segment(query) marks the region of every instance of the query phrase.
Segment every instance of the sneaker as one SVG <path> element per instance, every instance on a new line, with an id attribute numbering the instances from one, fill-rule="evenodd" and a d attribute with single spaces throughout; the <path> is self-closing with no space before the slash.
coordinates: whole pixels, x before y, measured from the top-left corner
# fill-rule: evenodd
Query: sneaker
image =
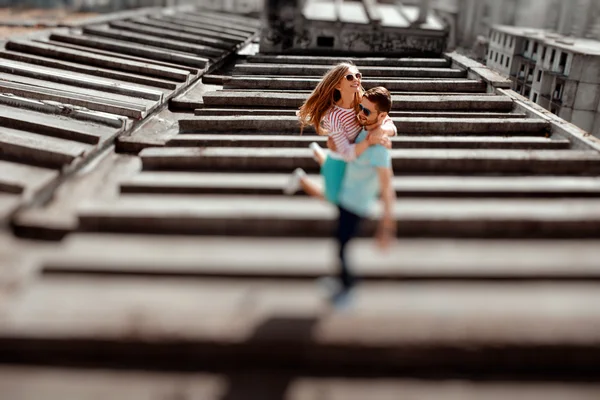
<path id="1" fill-rule="evenodd" d="M 287 184 L 283 189 L 283 193 L 287 195 L 292 195 L 296 193 L 301 187 L 301 179 L 307 175 L 304 170 L 298 167 L 292 174 Z"/>
<path id="2" fill-rule="evenodd" d="M 318 153 L 321 157 L 321 159 L 324 159 L 325 158 L 325 154 L 323 150 L 319 145 L 319 144 L 315 142 L 311 142 L 313 143 L 310 143 L 309 147 L 313 152 L 313 159 L 317 162 L 319 162 L 319 158 L 317 155 Z"/>

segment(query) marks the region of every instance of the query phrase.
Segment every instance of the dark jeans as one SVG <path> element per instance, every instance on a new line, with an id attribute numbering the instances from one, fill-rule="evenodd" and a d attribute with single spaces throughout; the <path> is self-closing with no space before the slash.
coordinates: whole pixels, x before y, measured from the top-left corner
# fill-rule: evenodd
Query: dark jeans
<path id="1" fill-rule="evenodd" d="M 346 257 L 346 247 L 350 240 L 356 236 L 362 218 L 359 216 L 339 206 L 338 205 L 339 214 L 336 235 L 338 244 L 339 268 L 339 277 L 344 288 L 348 289 L 352 287 L 354 283 L 354 277 L 350 271 Z"/>

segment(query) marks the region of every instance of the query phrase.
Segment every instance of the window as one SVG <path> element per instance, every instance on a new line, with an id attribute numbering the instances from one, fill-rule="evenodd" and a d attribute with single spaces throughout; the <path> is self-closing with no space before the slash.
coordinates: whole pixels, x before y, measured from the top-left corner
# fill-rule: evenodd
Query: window
<path id="1" fill-rule="evenodd" d="M 334 37 L 326 36 L 318 36 L 317 39 L 317 46 L 320 47 L 334 47 Z"/>
<path id="2" fill-rule="evenodd" d="M 518 76 L 518 78 L 523 79 L 524 79 L 525 75 L 525 65 L 523 64 L 521 64 Z"/>
<path id="3" fill-rule="evenodd" d="M 504 55 L 501 55 L 500 60 L 500 64 L 503 64 L 504 62 Z"/>
<path id="4" fill-rule="evenodd" d="M 505 64 L 507 68 L 509 67 L 510 63 L 510 57 L 507 57 L 506 60 L 506 64 Z"/>
<path id="5" fill-rule="evenodd" d="M 489 60 L 491 61 L 493 58 L 494 52 L 490 50 L 489 55 Z"/>
<path id="6" fill-rule="evenodd" d="M 553 49 L 551 53 L 550 60 L 550 64 L 553 64 L 555 59 L 556 51 L 556 49 Z"/>
<path id="7" fill-rule="evenodd" d="M 558 111 L 557 107 L 553 106 L 552 105 L 550 109 L 551 113 L 552 113 L 556 115 L 558 115 Z"/>
<path id="8" fill-rule="evenodd" d="M 540 82 L 542 77 L 542 72 L 543 71 L 539 70 L 537 76 L 537 82 Z"/>
<path id="9" fill-rule="evenodd" d="M 508 36 L 506 35 L 504 35 L 503 46 L 505 47 L 507 46 L 507 42 Z"/>
<path id="10" fill-rule="evenodd" d="M 531 66 L 528 70 L 527 74 L 526 83 L 532 83 L 533 79 L 534 68 L 532 67 Z"/>
<path id="11" fill-rule="evenodd" d="M 525 50 L 523 51 L 527 52 L 529 51 L 530 43 L 531 42 L 527 41 L 525 43 Z"/>
<path id="12" fill-rule="evenodd" d="M 513 38 L 511 35 L 510 40 L 509 46 L 512 47 L 513 46 L 513 42 L 514 36 Z"/>
<path id="13" fill-rule="evenodd" d="M 495 56 L 495 62 L 498 62 L 498 53 L 496 53 Z"/>
<path id="14" fill-rule="evenodd" d="M 529 98 L 530 94 L 530 90 L 531 91 L 529 87 L 525 87 L 523 95 L 528 98 Z"/>
<path id="15" fill-rule="evenodd" d="M 538 44 L 536 41 L 533 46 L 533 50 L 532 52 L 534 55 L 537 54 L 538 48 Z"/>
<path id="16" fill-rule="evenodd" d="M 541 60 L 544 61 L 546 55 L 546 51 L 547 49 L 544 45 L 542 52 Z"/>
<path id="17" fill-rule="evenodd" d="M 559 71 L 560 73 L 564 73 L 568 55 L 567 53 L 561 52 L 561 54 L 559 64 Z"/>
<path id="18" fill-rule="evenodd" d="M 562 97 L 563 85 L 560 83 L 556 83 L 555 88 L 553 92 L 552 99 L 554 101 L 559 101 L 559 103 L 562 99 Z"/>
<path id="19" fill-rule="evenodd" d="M 516 91 L 519 93 L 521 93 L 522 89 L 522 85 L 520 84 L 519 83 L 516 87 Z"/>
<path id="20" fill-rule="evenodd" d="M 537 103 L 538 98 L 538 94 L 537 93 L 533 93 L 533 96 L 532 101 L 535 103 Z"/>

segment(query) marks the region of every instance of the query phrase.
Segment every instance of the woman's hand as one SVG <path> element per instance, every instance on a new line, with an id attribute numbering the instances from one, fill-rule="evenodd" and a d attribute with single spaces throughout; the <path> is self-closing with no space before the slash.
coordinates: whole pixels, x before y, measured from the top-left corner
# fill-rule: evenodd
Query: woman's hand
<path id="1" fill-rule="evenodd" d="M 381 145 L 391 150 L 392 146 L 390 137 L 379 127 L 371 131 L 370 131 L 368 139 L 369 145 Z"/>

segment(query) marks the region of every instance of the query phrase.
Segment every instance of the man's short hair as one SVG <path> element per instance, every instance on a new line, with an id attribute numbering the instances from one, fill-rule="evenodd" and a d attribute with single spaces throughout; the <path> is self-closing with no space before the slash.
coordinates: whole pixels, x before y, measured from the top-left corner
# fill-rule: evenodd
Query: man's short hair
<path id="1" fill-rule="evenodd" d="M 384 87 L 380 86 L 378 87 L 374 87 L 366 91 L 363 96 L 376 105 L 378 112 L 384 112 L 389 113 L 391 109 L 392 101 L 390 92 Z"/>

